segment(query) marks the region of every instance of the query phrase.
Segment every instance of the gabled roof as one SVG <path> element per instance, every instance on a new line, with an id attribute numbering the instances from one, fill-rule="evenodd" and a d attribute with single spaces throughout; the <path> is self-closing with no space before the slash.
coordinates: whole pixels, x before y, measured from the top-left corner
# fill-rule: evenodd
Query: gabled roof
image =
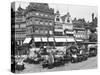
<path id="1" fill-rule="evenodd" d="M 62 21 L 64 22 L 67 17 L 71 17 L 71 16 L 69 12 L 68 13 L 61 17 Z"/>
<path id="2" fill-rule="evenodd" d="M 38 11 L 46 12 L 49 13 L 54 14 L 54 9 L 53 8 L 49 8 L 49 5 L 46 3 L 30 3 L 26 8 L 25 14 L 26 13 L 33 10 Z"/>
<path id="3" fill-rule="evenodd" d="M 24 13 L 25 11 L 20 5 L 15 13 L 15 16 L 24 16 Z"/>

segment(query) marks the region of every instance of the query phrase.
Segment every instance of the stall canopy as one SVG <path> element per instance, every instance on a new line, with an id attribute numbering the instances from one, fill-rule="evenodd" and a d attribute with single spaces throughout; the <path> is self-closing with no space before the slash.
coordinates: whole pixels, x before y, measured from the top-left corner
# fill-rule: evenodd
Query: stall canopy
<path id="1" fill-rule="evenodd" d="M 50 37 L 49 40 L 49 42 L 54 42 L 54 41 L 53 37 Z"/>
<path id="2" fill-rule="evenodd" d="M 81 39 L 76 39 L 76 41 L 80 42 L 84 41 Z"/>
<path id="3" fill-rule="evenodd" d="M 67 31 L 66 34 L 72 34 L 75 33 L 71 31 Z"/>
<path id="4" fill-rule="evenodd" d="M 58 42 L 66 42 L 66 38 L 55 38 L 55 41 Z"/>
<path id="5" fill-rule="evenodd" d="M 47 42 L 47 37 L 42 37 L 42 41 L 45 42 Z"/>
<path id="6" fill-rule="evenodd" d="M 34 40 L 36 42 L 41 42 L 41 38 L 39 37 L 35 37 Z"/>
<path id="7" fill-rule="evenodd" d="M 69 38 L 71 37 L 67 38 L 67 42 L 75 42 L 75 39 L 73 38 Z"/>
<path id="8" fill-rule="evenodd" d="M 23 44 L 26 43 L 31 43 L 29 42 L 33 39 L 29 37 L 27 39 L 26 37 L 23 43 Z"/>

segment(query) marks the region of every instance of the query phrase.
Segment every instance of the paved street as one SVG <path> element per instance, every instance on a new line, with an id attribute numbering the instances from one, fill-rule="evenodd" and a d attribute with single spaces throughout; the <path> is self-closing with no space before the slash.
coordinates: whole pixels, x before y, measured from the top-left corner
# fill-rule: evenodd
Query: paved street
<path id="1" fill-rule="evenodd" d="M 64 66 L 56 67 L 52 69 L 46 69 L 48 68 L 43 69 L 41 66 L 41 65 L 27 64 L 25 64 L 26 69 L 21 72 L 16 72 L 19 73 L 25 73 L 38 72 L 44 72 L 57 71 L 71 70 L 75 70 L 86 69 L 93 69 L 97 68 L 97 57 L 93 57 L 91 58 L 90 58 L 86 61 L 81 62 L 77 63 L 73 63 L 72 65 L 72 63 L 68 63 L 67 65 L 67 62 Z"/>

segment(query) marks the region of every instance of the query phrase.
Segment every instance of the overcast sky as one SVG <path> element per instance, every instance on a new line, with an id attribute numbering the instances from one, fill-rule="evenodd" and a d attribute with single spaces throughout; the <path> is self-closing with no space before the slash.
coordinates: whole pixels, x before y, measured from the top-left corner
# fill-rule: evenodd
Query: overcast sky
<path id="1" fill-rule="evenodd" d="M 80 18 L 85 18 L 86 21 L 91 21 L 92 19 L 91 14 L 94 13 L 96 17 L 97 15 L 98 17 L 98 10 L 96 6 L 89 6 L 77 5 L 63 4 L 49 4 L 50 9 L 51 8 L 54 8 L 55 12 L 56 12 L 58 9 L 61 15 L 62 16 L 66 14 L 68 12 L 70 12 L 70 16 L 71 14 L 72 19 L 76 17 L 77 19 Z M 29 4 L 28 2 L 16 2 L 15 10 L 18 10 L 16 9 L 20 6 L 19 5 L 23 8 L 25 9 Z"/>

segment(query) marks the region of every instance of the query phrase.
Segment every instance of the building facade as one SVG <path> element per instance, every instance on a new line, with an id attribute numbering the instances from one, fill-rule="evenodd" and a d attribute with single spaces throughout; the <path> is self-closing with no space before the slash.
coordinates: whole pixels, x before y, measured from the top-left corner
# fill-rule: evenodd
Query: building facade
<path id="1" fill-rule="evenodd" d="M 68 12 L 66 15 L 62 16 L 63 26 L 63 30 L 64 34 L 63 32 L 64 36 L 66 36 L 67 42 L 75 42 L 74 35 L 74 33 L 72 21 L 70 13 Z"/>
<path id="2" fill-rule="evenodd" d="M 26 20 L 27 34 L 26 32 L 27 35 L 25 36 L 30 37 L 35 41 L 32 42 L 37 42 L 39 47 L 40 45 L 41 40 L 42 42 L 53 41 L 53 39 L 52 41 L 53 37 L 54 33 L 53 35 L 54 29 L 54 9 L 50 8 L 49 7 L 47 3 L 30 3 L 28 7 L 26 9 L 26 13 L 25 11 L 26 16 Z"/>
<path id="3" fill-rule="evenodd" d="M 59 12 L 58 10 L 55 14 L 55 18 L 54 27 L 54 35 L 57 36 L 63 36 L 63 29 L 62 20 Z"/>
<path id="4" fill-rule="evenodd" d="M 14 33 L 12 37 L 13 38 L 14 38 L 17 45 L 22 45 L 24 40 L 26 37 L 26 22 L 24 12 L 25 10 L 20 7 L 22 6 L 19 6 L 16 12 L 14 9 L 14 18 L 12 18 L 12 32 Z"/>
<path id="5" fill-rule="evenodd" d="M 85 28 L 74 28 L 74 36 L 77 42 L 82 42 L 88 39 L 87 32 Z"/>
<path id="6" fill-rule="evenodd" d="M 87 29 L 86 27 L 88 24 L 82 19 L 78 19 L 80 20 L 74 20 L 73 23 L 74 37 L 75 37 L 77 42 L 81 42 L 88 41 L 89 35 L 88 27 Z"/>

